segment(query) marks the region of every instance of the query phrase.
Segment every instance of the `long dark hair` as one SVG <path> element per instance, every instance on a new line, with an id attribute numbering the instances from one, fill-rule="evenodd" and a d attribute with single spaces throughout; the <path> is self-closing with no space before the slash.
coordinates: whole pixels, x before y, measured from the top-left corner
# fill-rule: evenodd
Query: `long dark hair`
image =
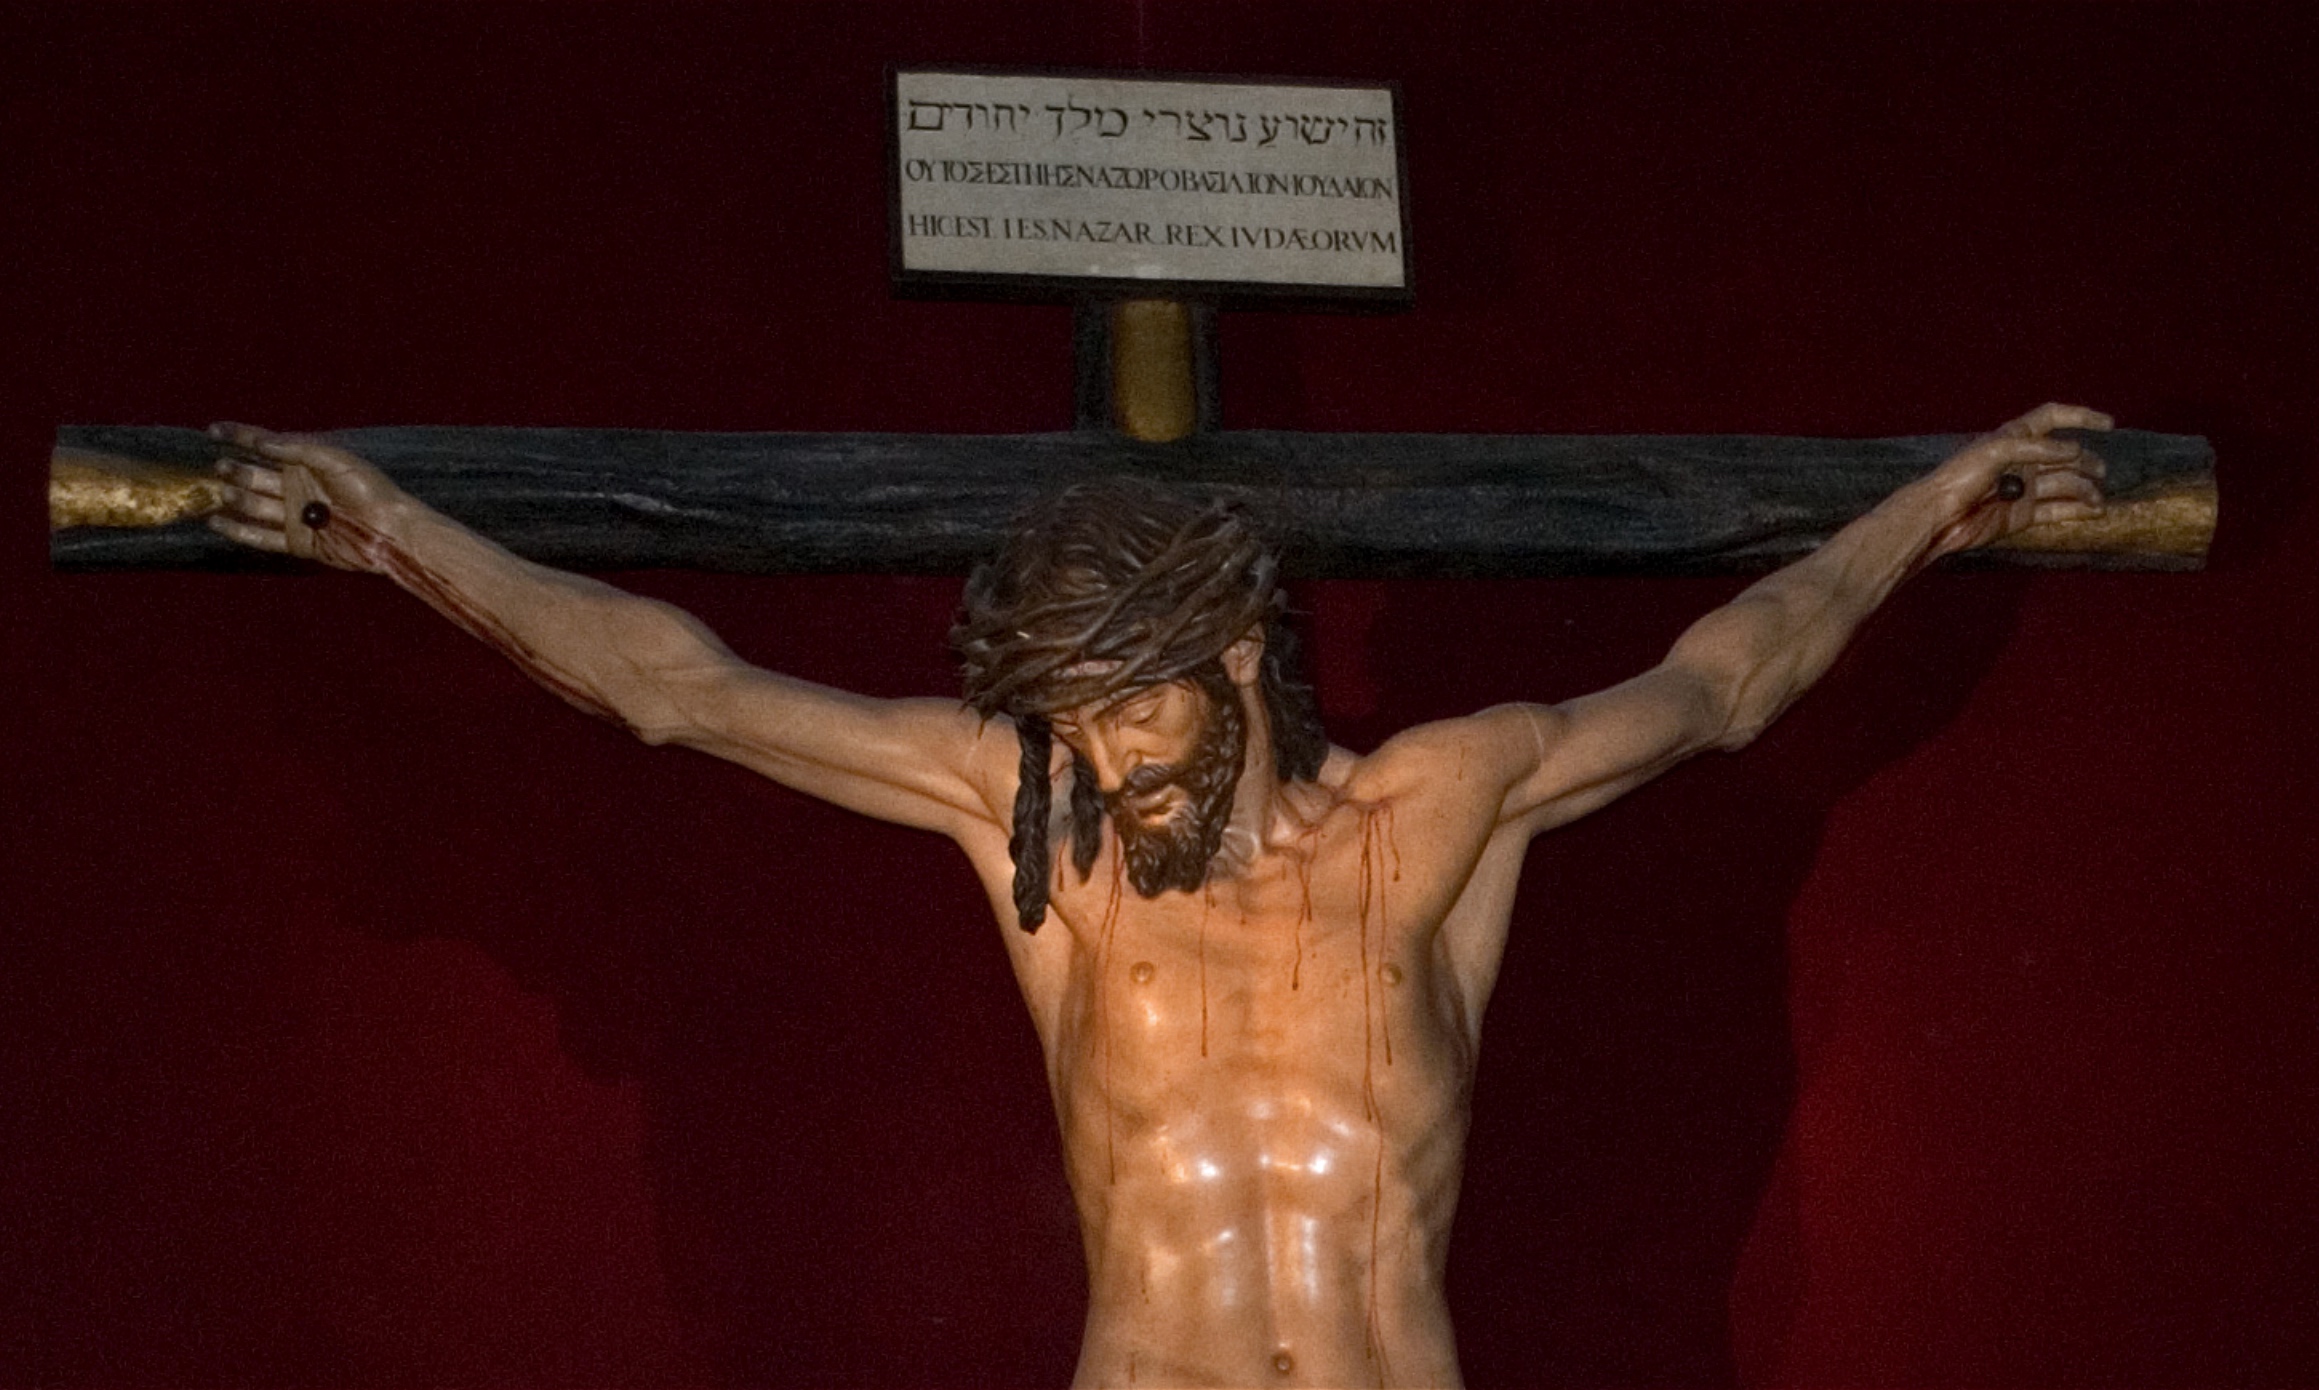
<path id="1" fill-rule="evenodd" d="M 1220 680 L 1223 650 L 1255 628 L 1264 634 L 1258 688 L 1272 737 L 1276 773 L 1283 781 L 1315 778 L 1328 749 L 1309 686 L 1299 677 L 1297 641 L 1286 622 L 1276 559 L 1235 506 L 1191 498 L 1140 479 L 1122 477 L 1077 485 L 1045 499 L 1021 516 L 998 554 L 972 574 L 951 640 L 964 668 L 966 701 L 981 714 L 1012 718 L 1021 746 L 1020 776 L 1009 846 L 1015 869 L 1013 895 L 1021 929 L 1034 932 L 1044 919 L 1050 894 L 1051 716 L 1135 688 L 1187 679 Z M 1101 801 L 1093 774 L 1074 756 L 1070 769 L 1072 860 L 1083 879 L 1093 864 L 1099 841 Z"/>

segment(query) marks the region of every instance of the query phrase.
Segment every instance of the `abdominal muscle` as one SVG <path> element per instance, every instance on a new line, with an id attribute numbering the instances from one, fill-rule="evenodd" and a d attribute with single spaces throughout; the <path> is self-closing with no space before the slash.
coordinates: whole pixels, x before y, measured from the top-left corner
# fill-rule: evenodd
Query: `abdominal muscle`
<path id="1" fill-rule="evenodd" d="M 1429 934 L 1389 920 L 1390 895 L 1370 884 L 1368 923 L 1349 873 L 1310 884 L 1296 871 L 1154 900 L 1115 894 L 1103 865 L 1057 905 L 1074 934 L 1073 964 L 1049 1049 L 1050 1070 L 1090 1267 L 1090 1307 L 1078 1385 L 1454 1385 L 1456 1356 L 1441 1281 L 1466 1126 L 1471 1043 L 1430 955 Z"/>

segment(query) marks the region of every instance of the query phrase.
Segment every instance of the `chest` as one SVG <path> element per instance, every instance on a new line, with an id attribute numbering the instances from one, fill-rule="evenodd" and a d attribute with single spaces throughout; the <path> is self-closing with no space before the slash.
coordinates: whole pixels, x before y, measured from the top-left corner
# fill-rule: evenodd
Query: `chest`
<path id="1" fill-rule="evenodd" d="M 1212 1067 L 1301 1071 L 1347 1064 L 1384 1047 L 1395 1032 L 1407 1037 L 1444 1022 L 1436 957 L 1442 904 L 1426 890 L 1422 867 L 1397 842 L 1389 812 L 1377 811 L 1322 829 L 1234 876 L 1213 880 L 1200 891 L 1143 898 L 1123 883 L 1109 854 L 1054 904 L 1071 940 L 1055 1043 L 1064 1054 L 1108 1048 L 1115 1070 L 1127 1054 L 1138 1069 L 1170 1073 L 1197 1060 Z"/>

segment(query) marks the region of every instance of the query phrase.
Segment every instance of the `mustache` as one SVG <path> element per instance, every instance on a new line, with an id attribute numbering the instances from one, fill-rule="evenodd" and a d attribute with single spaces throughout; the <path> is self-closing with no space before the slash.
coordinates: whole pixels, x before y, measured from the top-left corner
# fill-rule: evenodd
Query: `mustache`
<path id="1" fill-rule="evenodd" d="M 1180 781 L 1183 773 L 1183 768 L 1172 764 L 1144 764 L 1128 775 L 1113 795 L 1115 799 L 1123 800 L 1139 798 L 1161 790 Z"/>

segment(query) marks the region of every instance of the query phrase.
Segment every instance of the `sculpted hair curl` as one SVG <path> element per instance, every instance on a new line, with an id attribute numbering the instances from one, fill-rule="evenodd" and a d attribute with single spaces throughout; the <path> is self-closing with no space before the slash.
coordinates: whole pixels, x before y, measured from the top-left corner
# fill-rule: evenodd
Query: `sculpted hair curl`
<path id="1" fill-rule="evenodd" d="M 1026 511 L 996 556 L 974 570 L 951 640 L 964 668 L 965 700 L 977 713 L 1010 717 L 1021 742 L 1021 774 L 1010 841 L 1018 925 L 1031 932 L 1043 921 L 1050 892 L 1051 715 L 1139 688 L 1190 678 L 1253 629 L 1266 638 L 1259 682 L 1281 779 L 1298 781 L 1316 776 L 1327 747 L 1307 686 L 1296 676 L 1296 642 L 1284 623 L 1277 562 L 1235 506 L 1193 499 L 1143 480 L 1123 477 L 1075 485 Z M 1072 862 L 1084 878 L 1095 857 L 1101 813 L 1092 773 L 1072 759 Z"/>

